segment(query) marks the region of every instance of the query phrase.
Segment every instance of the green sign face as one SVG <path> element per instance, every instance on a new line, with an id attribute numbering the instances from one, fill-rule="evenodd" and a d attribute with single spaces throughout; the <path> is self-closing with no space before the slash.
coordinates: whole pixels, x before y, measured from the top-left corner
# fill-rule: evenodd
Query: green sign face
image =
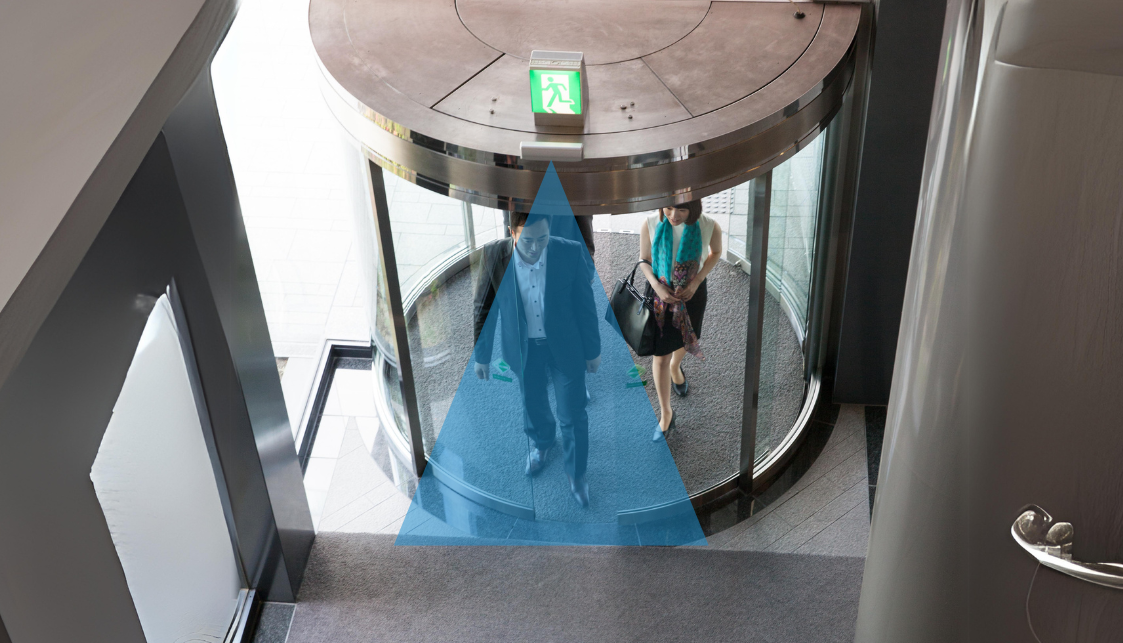
<path id="1" fill-rule="evenodd" d="M 532 107 L 532 111 L 536 113 L 559 114 L 582 114 L 581 79 L 580 72 L 576 71 L 530 70 L 530 76 Z"/>

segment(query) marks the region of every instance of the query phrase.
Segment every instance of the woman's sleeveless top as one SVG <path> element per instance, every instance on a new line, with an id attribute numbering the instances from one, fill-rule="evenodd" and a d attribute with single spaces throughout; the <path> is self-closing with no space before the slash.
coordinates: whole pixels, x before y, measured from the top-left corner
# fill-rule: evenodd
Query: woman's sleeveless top
<path id="1" fill-rule="evenodd" d="M 701 242 L 701 256 L 697 258 L 701 264 L 709 253 L 709 246 L 715 225 L 714 220 L 702 213 L 699 219 Z M 677 258 L 678 249 L 684 225 L 672 226 L 673 236 L 672 257 Z M 649 239 L 654 239 L 655 235 L 656 229 L 660 222 L 658 213 L 649 216 L 646 220 L 649 234 Z"/>

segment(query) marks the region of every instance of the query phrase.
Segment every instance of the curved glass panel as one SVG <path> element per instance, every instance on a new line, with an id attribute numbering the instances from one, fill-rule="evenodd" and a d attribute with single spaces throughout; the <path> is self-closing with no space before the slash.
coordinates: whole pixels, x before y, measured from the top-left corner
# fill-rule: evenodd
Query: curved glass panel
<path id="1" fill-rule="evenodd" d="M 806 391 L 804 340 L 807 324 L 822 166 L 824 137 L 820 136 L 807 147 L 773 170 L 768 236 L 765 310 L 759 386 L 756 455 L 758 461 L 778 449 L 797 421 L 803 406 Z"/>
<path id="2" fill-rule="evenodd" d="M 408 302 L 411 294 L 427 286 L 434 269 L 452 254 L 467 248 L 464 204 L 460 201 L 431 191 L 404 180 L 389 172 L 383 171 L 395 247 L 395 253 L 398 275 L 404 299 Z"/>
<path id="3" fill-rule="evenodd" d="M 773 170 L 770 210 L 770 232 L 768 252 L 768 279 L 771 286 L 778 291 L 791 310 L 790 314 L 800 327 L 801 340 L 807 321 L 810 283 L 822 169 L 824 137 L 820 136 L 789 160 Z"/>

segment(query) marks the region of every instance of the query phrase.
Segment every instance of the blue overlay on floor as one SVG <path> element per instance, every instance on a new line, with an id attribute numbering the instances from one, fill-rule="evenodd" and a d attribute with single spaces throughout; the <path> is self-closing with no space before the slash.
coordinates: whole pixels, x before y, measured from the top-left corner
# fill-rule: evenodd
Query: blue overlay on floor
<path id="1" fill-rule="evenodd" d="M 613 314 L 606 315 L 608 302 L 555 169 L 551 163 L 535 199 L 519 249 L 512 249 L 510 239 L 497 240 L 484 249 L 474 270 L 477 318 L 482 322 L 479 336 L 398 536 L 396 545 L 705 545 L 705 538 L 665 439 L 652 441 L 657 421 L 645 389 L 649 376 L 634 364 Z M 516 279 L 516 257 L 535 258 L 528 231 L 543 232 L 542 216 L 549 222 L 544 262 L 534 264 L 545 271 L 544 280 L 537 282 L 527 266 L 524 279 Z M 541 471 L 532 477 L 525 475 L 527 455 L 534 442 L 523 429 L 528 421 L 536 428 L 534 440 L 554 442 Z M 587 463 L 588 507 L 583 507 L 571 491 L 570 474 L 580 479 L 582 472 L 581 407 L 587 416 Z M 528 338 L 536 332 L 525 322 L 536 296 L 543 299 L 547 344 L 535 344 Z M 586 373 L 587 361 L 599 351 L 601 360 L 596 373 Z M 477 376 L 476 362 L 487 364 L 487 380 Z M 489 290 L 495 295 L 488 301 L 478 295 Z M 520 293 L 520 281 L 527 286 L 527 295 Z M 559 418 L 552 432 L 549 417 Z"/>

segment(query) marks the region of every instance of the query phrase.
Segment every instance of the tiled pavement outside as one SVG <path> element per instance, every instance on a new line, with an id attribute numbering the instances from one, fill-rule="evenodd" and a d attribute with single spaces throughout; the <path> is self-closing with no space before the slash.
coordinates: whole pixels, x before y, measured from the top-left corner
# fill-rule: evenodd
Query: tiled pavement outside
<path id="1" fill-rule="evenodd" d="M 382 430 L 375 409 L 371 370 L 336 369 L 305 476 L 305 482 L 314 521 L 318 532 L 331 531 L 374 533 L 397 533 L 411 500 L 378 464 L 373 456 L 378 432 Z"/>
<path id="2" fill-rule="evenodd" d="M 841 409 L 833 431 L 822 451 L 808 470 L 789 490 L 758 513 L 708 539 L 710 547 L 733 550 L 861 557 L 865 557 L 869 534 L 869 493 L 867 473 L 865 408 L 861 406 L 845 405 Z"/>

